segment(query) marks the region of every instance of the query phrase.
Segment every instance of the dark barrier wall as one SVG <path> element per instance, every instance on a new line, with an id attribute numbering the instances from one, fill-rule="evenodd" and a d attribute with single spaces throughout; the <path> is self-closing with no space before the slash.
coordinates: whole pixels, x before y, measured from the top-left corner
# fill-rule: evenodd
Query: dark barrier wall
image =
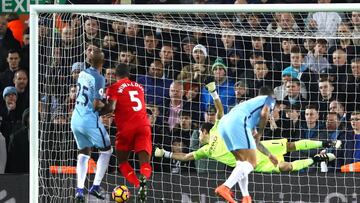
<path id="1" fill-rule="evenodd" d="M 324 202 L 353 203 L 360 202 L 360 174 L 355 174 L 319 175 L 312 174 L 311 178 L 304 176 L 306 174 L 296 175 L 298 174 L 290 175 L 285 174 L 281 175 L 273 174 L 271 175 L 251 174 L 249 182 L 256 182 L 249 185 L 249 190 L 256 202 Z M 149 198 L 149 202 L 188 202 L 209 203 L 222 202 L 213 192 L 215 187 L 223 182 L 224 176 L 217 174 L 195 175 L 193 173 L 191 177 L 185 176 L 162 174 L 156 174 L 150 184 Z M 0 202 L 5 202 L 13 198 L 18 202 L 28 202 L 29 193 L 28 192 L 28 175 L 0 175 Z M 45 190 L 50 194 L 57 194 L 49 198 L 40 198 L 40 202 L 71 202 L 74 188 L 76 183 L 75 176 L 71 178 L 74 181 L 61 182 L 55 175 L 43 184 L 56 186 Z M 123 178 L 111 176 L 107 176 L 106 180 L 110 185 L 106 189 L 110 192 L 115 185 L 123 182 Z M 238 199 L 240 196 L 240 192 L 237 185 L 236 195 Z M 136 194 L 133 188 L 130 188 L 133 195 Z M 58 187 L 63 184 L 65 187 Z M 132 195 L 132 200 L 136 198 Z"/>
<path id="2" fill-rule="evenodd" d="M 15 175 L 17 174 L 1 174 L 0 177 L 0 203 L 9 202 L 24 203 L 29 202 L 29 175 L 27 174 Z"/>

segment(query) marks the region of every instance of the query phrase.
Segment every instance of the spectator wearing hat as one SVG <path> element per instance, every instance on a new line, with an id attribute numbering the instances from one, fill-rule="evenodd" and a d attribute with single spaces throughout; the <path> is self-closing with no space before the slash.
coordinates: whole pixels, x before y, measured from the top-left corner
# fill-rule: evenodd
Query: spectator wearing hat
<path id="1" fill-rule="evenodd" d="M 282 83 L 281 85 L 274 88 L 274 94 L 277 101 L 282 101 L 287 95 L 286 87 L 286 83 L 294 78 L 298 78 L 298 72 L 295 71 L 290 69 L 289 69 L 282 71 Z M 300 92 L 303 98 L 306 99 L 307 99 L 307 97 L 308 93 L 304 84 L 302 83 L 300 83 Z"/>
<path id="2" fill-rule="evenodd" d="M 186 66 L 182 68 L 182 69 L 179 76 L 178 74 L 178 80 L 182 80 L 186 82 L 195 82 L 199 83 L 203 82 L 205 78 L 209 75 L 208 58 L 208 54 L 207 50 L 204 45 L 199 44 L 194 47 L 192 52 L 192 56 L 194 60 L 194 63 Z"/>
<path id="3" fill-rule="evenodd" d="M 217 86 L 217 91 L 224 106 L 224 112 L 227 113 L 230 107 L 236 104 L 234 86 L 234 81 L 228 78 L 226 74 L 227 74 L 227 67 L 224 62 L 222 58 L 217 58 L 212 66 L 212 73 L 214 77 L 215 82 Z M 205 87 L 203 87 L 201 93 L 201 102 L 202 106 L 201 109 L 204 113 L 208 104 L 213 104 L 213 100 L 210 94 Z"/>
<path id="4" fill-rule="evenodd" d="M 304 60 L 304 64 L 306 64 L 310 69 L 312 71 L 316 73 L 318 73 L 323 69 L 328 69 L 330 68 L 330 64 L 328 61 L 326 56 L 327 52 L 327 41 L 324 39 L 317 39 L 316 42 L 316 44 L 314 48 L 314 52 L 310 52 L 305 56 Z"/>
<path id="5" fill-rule="evenodd" d="M 246 66 L 246 61 L 244 57 L 244 53 L 242 51 L 234 49 L 232 49 L 228 51 L 227 59 L 228 71 L 228 76 L 229 78 L 234 80 L 242 75 L 245 70 Z"/>
<path id="6" fill-rule="evenodd" d="M 87 65 L 83 62 L 74 62 L 76 63 L 72 64 L 71 71 L 72 79 L 74 83 L 76 82 L 78 78 L 81 71 L 85 70 L 86 66 Z"/>
<path id="7" fill-rule="evenodd" d="M 318 74 L 315 73 L 308 68 L 303 62 L 304 62 L 304 58 L 303 53 L 300 47 L 299 46 L 295 46 L 291 48 L 290 59 L 291 64 L 290 66 L 284 69 L 284 72 L 286 69 L 286 71 L 290 70 L 295 71 L 298 73 L 298 79 L 302 82 L 303 82 L 307 90 L 310 94 L 309 96 L 312 96 L 311 92 L 317 92 L 318 85 L 317 84 L 318 78 Z M 314 101 L 318 98 L 316 97 L 310 97 L 310 100 L 314 100 Z"/>
<path id="8" fill-rule="evenodd" d="M 10 134 L 14 132 L 17 128 L 16 128 L 18 123 L 21 122 L 22 116 L 22 112 L 18 109 L 16 104 L 17 100 L 17 93 L 16 88 L 12 86 L 9 86 L 4 89 L 3 94 L 3 98 L 5 102 L 5 108 L 0 108 L 0 116 L 1 116 L 3 120 L 2 119 L 1 131 L 6 139 L 7 146 L 8 146 Z"/>

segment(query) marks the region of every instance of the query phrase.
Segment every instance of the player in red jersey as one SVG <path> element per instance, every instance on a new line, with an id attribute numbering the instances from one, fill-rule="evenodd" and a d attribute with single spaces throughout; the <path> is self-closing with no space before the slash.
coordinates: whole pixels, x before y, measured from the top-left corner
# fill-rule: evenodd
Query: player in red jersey
<path id="1" fill-rule="evenodd" d="M 117 82 L 108 87 L 106 95 L 107 95 L 109 110 L 115 112 L 115 120 L 117 131 L 115 145 L 117 159 L 119 162 L 119 168 L 122 175 L 132 184 L 136 187 L 140 186 L 139 191 L 139 198 L 141 202 L 146 201 L 147 189 L 146 180 L 150 178 L 152 170 L 150 163 L 150 158 L 152 150 L 152 141 L 150 124 L 147 117 L 145 100 L 144 97 L 144 90 L 141 85 L 129 79 L 129 68 L 125 63 L 119 63 L 116 68 L 116 72 Z M 138 156 L 140 164 L 140 175 L 138 180 L 134 170 L 128 162 L 128 158 L 131 151 L 135 151 Z"/>

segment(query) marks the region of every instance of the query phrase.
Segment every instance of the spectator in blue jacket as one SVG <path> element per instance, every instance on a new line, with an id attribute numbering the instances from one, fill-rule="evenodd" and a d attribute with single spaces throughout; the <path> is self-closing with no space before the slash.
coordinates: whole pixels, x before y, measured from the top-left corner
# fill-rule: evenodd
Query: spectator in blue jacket
<path id="1" fill-rule="evenodd" d="M 212 71 L 217 87 L 217 91 L 223 104 L 224 108 L 224 112 L 227 113 L 229 109 L 229 107 L 234 106 L 236 103 L 234 85 L 235 84 L 233 80 L 227 78 L 227 67 L 224 62 L 222 58 L 217 58 L 212 66 Z M 201 93 L 201 108 L 202 112 L 206 112 L 206 107 L 210 104 L 214 104 L 212 98 L 210 94 L 206 89 L 207 88 L 203 87 Z"/>
<path id="2" fill-rule="evenodd" d="M 146 102 L 149 103 L 155 104 L 160 106 L 164 106 L 164 98 L 168 98 L 169 96 L 169 88 L 171 84 L 172 81 L 164 77 L 164 70 L 163 65 L 160 60 L 154 60 L 151 64 L 148 70 L 148 74 L 143 76 L 138 77 L 138 82 L 144 86 L 144 89 L 146 97 Z"/>

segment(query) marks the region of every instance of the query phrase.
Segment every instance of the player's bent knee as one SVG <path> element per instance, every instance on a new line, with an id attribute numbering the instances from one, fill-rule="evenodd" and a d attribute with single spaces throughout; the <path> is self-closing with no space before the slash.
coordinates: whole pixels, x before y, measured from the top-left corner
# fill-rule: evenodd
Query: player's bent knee
<path id="1" fill-rule="evenodd" d="M 287 162 L 282 162 L 278 164 L 279 170 L 282 172 L 288 172 L 292 170 L 292 166 L 291 163 Z"/>

